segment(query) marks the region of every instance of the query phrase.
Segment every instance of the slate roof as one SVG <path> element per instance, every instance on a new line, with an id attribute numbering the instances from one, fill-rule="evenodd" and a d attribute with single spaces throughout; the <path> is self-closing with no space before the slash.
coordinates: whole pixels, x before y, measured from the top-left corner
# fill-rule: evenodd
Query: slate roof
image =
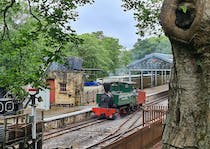
<path id="1" fill-rule="evenodd" d="M 127 68 L 132 69 L 170 69 L 173 62 L 173 58 L 172 54 L 153 53 L 147 55 L 143 58 L 139 60 L 137 60 L 128 65 Z"/>
<path id="2" fill-rule="evenodd" d="M 52 62 L 49 67 L 47 71 L 47 72 L 58 71 L 69 71 L 78 70 L 82 70 L 82 64 L 83 60 L 81 58 L 75 57 L 68 57 L 65 61 L 64 59 L 64 64 L 61 64 L 57 62 Z"/>

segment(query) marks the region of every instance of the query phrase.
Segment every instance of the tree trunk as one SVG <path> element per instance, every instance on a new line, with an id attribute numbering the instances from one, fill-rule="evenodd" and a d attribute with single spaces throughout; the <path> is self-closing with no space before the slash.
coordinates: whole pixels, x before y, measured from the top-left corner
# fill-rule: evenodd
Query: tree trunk
<path id="1" fill-rule="evenodd" d="M 163 149 L 183 148 L 186 149 L 210 149 L 210 0 L 165 0 L 162 7 L 161 16 L 161 23 L 166 34 L 171 41 L 174 61 L 173 59 L 174 66 L 170 84 L 169 99 L 169 109 L 167 117 L 162 140 L 163 144 Z M 185 13 L 182 6 L 188 9 Z"/>

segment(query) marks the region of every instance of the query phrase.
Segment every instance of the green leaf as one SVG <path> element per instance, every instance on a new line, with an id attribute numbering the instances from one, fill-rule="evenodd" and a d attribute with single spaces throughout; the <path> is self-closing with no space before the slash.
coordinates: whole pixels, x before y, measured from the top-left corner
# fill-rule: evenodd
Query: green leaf
<path id="1" fill-rule="evenodd" d="M 187 12 L 187 7 L 184 5 L 178 7 L 185 13 Z"/>

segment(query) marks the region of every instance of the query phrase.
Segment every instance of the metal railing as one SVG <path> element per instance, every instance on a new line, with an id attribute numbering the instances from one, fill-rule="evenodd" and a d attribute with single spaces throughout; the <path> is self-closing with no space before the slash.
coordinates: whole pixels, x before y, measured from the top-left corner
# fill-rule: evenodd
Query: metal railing
<path id="1" fill-rule="evenodd" d="M 161 140 L 162 137 L 163 125 L 168 107 L 166 106 L 152 106 L 145 108 L 142 113 L 142 127 L 138 130 L 133 133 L 128 135 L 117 141 L 113 142 L 110 144 L 106 146 L 102 147 L 102 149 L 145 149 L 150 148 Z"/>

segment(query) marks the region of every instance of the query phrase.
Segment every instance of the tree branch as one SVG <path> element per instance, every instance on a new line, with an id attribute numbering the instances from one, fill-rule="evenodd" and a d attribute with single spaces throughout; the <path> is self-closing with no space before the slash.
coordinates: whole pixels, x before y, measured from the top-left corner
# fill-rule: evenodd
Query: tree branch
<path id="1" fill-rule="evenodd" d="M 29 12 L 32 17 L 38 21 L 39 25 L 39 29 L 36 31 L 40 31 L 42 26 L 42 24 L 39 18 L 33 14 L 31 7 L 33 6 L 31 6 L 31 2 L 32 1 L 28 0 Z"/>
<path id="2" fill-rule="evenodd" d="M 11 0 L 11 3 L 7 6 L 5 8 L 3 12 L 3 18 L 4 24 L 2 38 L 2 40 L 5 36 L 7 34 L 9 38 L 9 30 L 6 19 L 7 11 L 8 13 L 9 8 L 11 8 L 15 2 L 15 0 Z"/>

